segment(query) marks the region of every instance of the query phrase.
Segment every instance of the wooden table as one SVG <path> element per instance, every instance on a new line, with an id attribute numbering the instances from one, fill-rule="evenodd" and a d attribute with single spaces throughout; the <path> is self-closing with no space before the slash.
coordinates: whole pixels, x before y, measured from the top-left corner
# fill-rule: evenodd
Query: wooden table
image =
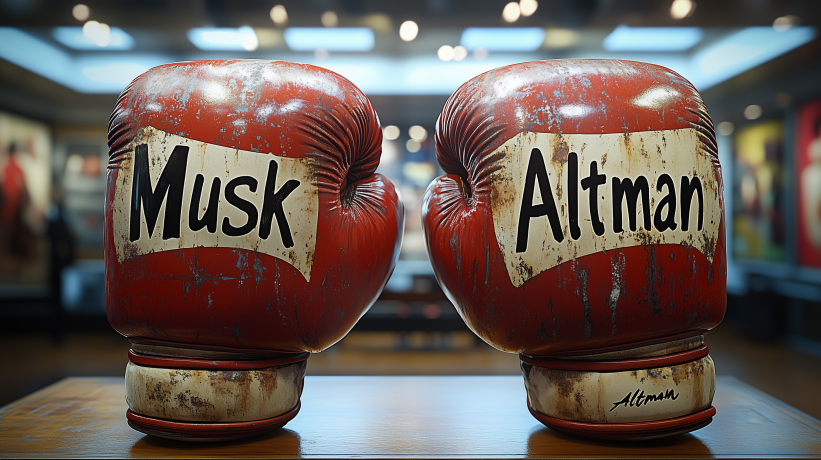
<path id="1" fill-rule="evenodd" d="M 249 440 L 214 444 L 183 443 L 146 436 L 127 427 L 125 415 L 124 384 L 122 378 L 68 378 L 0 409 L 0 456 L 19 457 L 210 457 L 409 458 L 454 457 L 463 458 L 650 457 L 821 457 L 821 422 L 733 378 L 718 378 L 715 404 L 718 414 L 710 426 L 693 433 L 660 440 L 638 443 L 601 442 L 579 439 L 547 429 L 530 416 L 526 408 L 522 377 L 307 377 L 300 414 L 282 430 Z"/>

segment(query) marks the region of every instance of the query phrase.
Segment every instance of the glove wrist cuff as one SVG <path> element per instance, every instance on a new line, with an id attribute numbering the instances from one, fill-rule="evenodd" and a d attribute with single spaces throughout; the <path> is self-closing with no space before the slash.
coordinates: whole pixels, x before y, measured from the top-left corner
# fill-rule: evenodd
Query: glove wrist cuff
<path id="1" fill-rule="evenodd" d="M 179 357 L 193 352 L 189 349 L 166 346 L 162 349 L 139 346 L 133 347 L 148 352 L 162 351 L 178 356 L 162 356 L 138 352 L 133 349 L 128 351 L 129 361 L 126 369 L 125 388 L 129 425 L 139 431 L 162 437 L 200 441 L 220 441 L 243 438 L 281 427 L 295 416 L 298 411 L 309 353 L 287 354 L 274 357 L 263 355 L 266 359 L 237 359 L 244 354 L 225 352 L 205 352 L 212 356 L 227 357 L 235 359 L 202 359 Z M 194 350 L 196 355 L 204 350 Z"/>
<path id="2" fill-rule="evenodd" d="M 707 348 L 699 337 L 659 344 L 650 349 L 646 346 L 617 352 L 622 359 L 614 359 L 612 352 L 566 358 L 545 358 L 521 357 L 529 408 L 536 418 L 552 428 L 580 435 L 605 439 L 644 439 L 695 430 L 709 423 L 715 411 L 711 406 L 715 390 L 715 370 Z M 663 350 L 675 352 L 662 355 L 657 354 Z"/>

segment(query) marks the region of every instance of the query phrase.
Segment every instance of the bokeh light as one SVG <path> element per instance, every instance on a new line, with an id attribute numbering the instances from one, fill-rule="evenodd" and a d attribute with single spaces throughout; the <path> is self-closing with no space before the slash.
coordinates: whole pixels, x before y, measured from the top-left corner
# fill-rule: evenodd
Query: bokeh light
<path id="1" fill-rule="evenodd" d="M 413 21 L 404 21 L 400 27 L 399 32 L 400 38 L 404 41 L 411 41 L 415 39 L 418 33 L 419 29 L 417 24 Z"/>

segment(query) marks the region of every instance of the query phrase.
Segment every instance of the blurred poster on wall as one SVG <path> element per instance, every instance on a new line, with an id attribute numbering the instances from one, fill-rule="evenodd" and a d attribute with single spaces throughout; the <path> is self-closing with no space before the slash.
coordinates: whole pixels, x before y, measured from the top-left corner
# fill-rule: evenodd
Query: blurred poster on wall
<path id="1" fill-rule="evenodd" d="M 806 266 L 821 268 L 821 99 L 801 106 L 798 113 L 798 132 L 796 161 L 797 173 L 797 191 L 798 201 L 797 205 L 798 233 L 798 264 Z"/>
<path id="2" fill-rule="evenodd" d="M 736 257 L 776 261 L 783 261 L 785 256 L 784 178 L 783 159 L 783 122 L 779 120 L 758 123 L 738 130 L 734 138 L 733 211 L 733 252 Z"/>
<path id="3" fill-rule="evenodd" d="M 46 216 L 50 203 L 50 131 L 46 125 L 0 111 L 0 296 L 19 295 L 23 292 L 42 292 L 48 283 L 48 243 L 46 237 Z"/>

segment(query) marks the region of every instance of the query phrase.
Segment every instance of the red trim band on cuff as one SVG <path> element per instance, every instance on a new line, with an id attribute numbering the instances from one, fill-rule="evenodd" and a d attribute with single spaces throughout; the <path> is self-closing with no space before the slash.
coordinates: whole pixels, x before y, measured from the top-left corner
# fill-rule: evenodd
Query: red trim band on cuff
<path id="1" fill-rule="evenodd" d="M 619 360 L 587 361 L 565 359 L 537 358 L 520 355 L 521 362 L 540 367 L 562 370 L 583 371 L 612 372 L 654 368 L 671 366 L 690 362 L 707 356 L 709 352 L 706 344 L 698 348 L 664 356 Z"/>
<path id="2" fill-rule="evenodd" d="M 716 413 L 715 407 L 711 406 L 704 410 L 687 415 L 666 420 L 625 423 L 601 423 L 603 424 L 579 422 L 557 419 L 543 414 L 533 409 L 528 400 L 528 409 L 535 418 L 546 426 L 552 429 L 577 436 L 597 439 L 631 441 L 644 440 L 664 437 L 689 432 L 703 427 L 709 424 Z"/>
<path id="3" fill-rule="evenodd" d="M 217 352 L 247 354 L 257 354 L 266 358 L 272 356 L 276 357 L 287 354 L 297 354 L 292 352 L 278 353 L 274 351 L 264 349 L 242 348 L 228 347 L 224 346 L 204 345 L 178 342 L 164 341 L 152 339 L 147 339 L 136 337 L 129 337 L 129 341 L 134 344 L 169 347 L 175 348 L 204 351 Z"/>
<path id="4" fill-rule="evenodd" d="M 187 435 L 213 435 L 248 434 L 260 433 L 280 427 L 295 417 L 301 408 L 301 403 L 299 400 L 296 406 L 287 412 L 272 418 L 255 421 L 233 422 L 189 422 L 168 420 L 140 415 L 128 409 L 126 413 L 127 419 L 147 429 Z"/>
<path id="5" fill-rule="evenodd" d="M 128 355 L 129 359 L 136 364 L 145 366 L 167 368 L 189 369 L 196 370 L 253 370 L 281 366 L 295 363 L 307 360 L 311 353 L 305 353 L 286 355 L 279 358 L 262 360 L 205 360 L 185 358 L 165 357 L 141 354 L 129 349 Z"/>

